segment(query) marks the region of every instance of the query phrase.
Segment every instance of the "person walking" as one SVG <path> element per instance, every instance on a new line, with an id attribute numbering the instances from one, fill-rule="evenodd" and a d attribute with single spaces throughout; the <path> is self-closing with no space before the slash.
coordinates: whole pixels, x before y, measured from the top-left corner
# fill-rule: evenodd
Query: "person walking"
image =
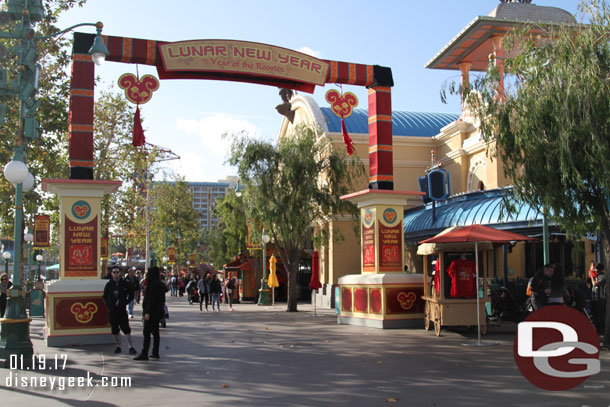
<path id="1" fill-rule="evenodd" d="M 222 291 L 222 285 L 219 279 L 217 274 L 215 274 L 212 278 L 210 285 L 210 293 L 212 297 L 212 310 L 216 309 L 215 308 L 215 303 L 219 312 L 220 310 L 220 295 Z"/>
<path id="2" fill-rule="evenodd" d="M 0 317 L 4 317 L 4 314 L 6 310 L 7 304 L 7 291 L 12 287 L 12 283 L 9 280 L 7 272 L 0 275 Z"/>
<path id="3" fill-rule="evenodd" d="M 196 288 L 197 284 L 197 282 L 195 278 L 194 277 L 189 279 L 186 285 L 186 288 L 187 298 L 189 305 L 192 305 L 193 301 L 193 293 Z"/>
<path id="4" fill-rule="evenodd" d="M 597 330 L 598 333 L 603 333 L 605 329 L 606 297 L 606 276 L 604 272 L 604 267 L 602 263 L 598 263 L 595 267 L 595 272 L 596 278 L 595 284 L 592 289 L 591 296 L 592 321 Z"/>
<path id="5" fill-rule="evenodd" d="M 160 343 L 159 324 L 164 313 L 165 301 L 165 295 L 167 288 L 164 283 L 160 280 L 159 268 L 155 266 L 148 269 L 147 280 L 147 285 L 142 304 L 144 319 L 143 335 L 144 339 L 141 353 L 133 359 L 140 361 L 149 359 L 148 353 L 150 345 L 150 336 L 153 335 L 153 346 L 150 358 L 160 359 L 159 351 Z"/>
<path id="6" fill-rule="evenodd" d="M 139 278 L 135 274 L 135 269 L 133 268 L 128 271 L 128 276 L 127 274 L 126 280 L 131 286 L 134 293 L 132 300 L 128 303 L 128 310 L 129 318 L 132 319 L 133 317 L 133 310 L 135 305 L 136 299 L 140 290 Z"/>
<path id="7" fill-rule="evenodd" d="M 176 275 L 172 275 L 169 281 L 170 283 L 170 287 L 171 291 L 170 295 L 176 297 L 178 296 L 178 279 Z"/>
<path id="8" fill-rule="evenodd" d="M 531 284 L 532 296 L 532 303 L 534 310 L 536 310 L 549 304 L 549 297 L 551 294 L 551 279 L 554 273 L 554 267 L 550 264 L 546 264 L 534 277 Z"/>
<path id="9" fill-rule="evenodd" d="M 210 298 L 210 280 L 211 276 L 210 273 L 206 273 L 203 278 L 198 281 L 197 288 L 199 292 L 199 301 L 200 311 L 203 311 L 203 304 L 205 300 L 205 310 L 208 311 L 208 306 Z"/>
<path id="10" fill-rule="evenodd" d="M 109 321 L 111 325 L 111 332 L 114 337 L 116 345 L 114 353 L 121 353 L 121 343 L 120 330 L 125 334 L 129 347 L 129 354 L 135 354 L 137 353 L 132 343 L 131 332 L 127 315 L 126 306 L 133 300 L 134 294 L 132 286 L 126 280 L 121 277 L 121 273 L 120 268 L 116 267 L 111 270 L 111 279 L 106 283 L 102 298 L 108 309 L 109 313 Z"/>
<path id="11" fill-rule="evenodd" d="M 229 276 L 226 282 L 225 286 L 225 290 L 227 298 L 227 301 L 229 305 L 229 311 L 233 311 L 232 303 L 233 301 L 233 293 L 236 287 L 235 278 L 231 276 Z"/>

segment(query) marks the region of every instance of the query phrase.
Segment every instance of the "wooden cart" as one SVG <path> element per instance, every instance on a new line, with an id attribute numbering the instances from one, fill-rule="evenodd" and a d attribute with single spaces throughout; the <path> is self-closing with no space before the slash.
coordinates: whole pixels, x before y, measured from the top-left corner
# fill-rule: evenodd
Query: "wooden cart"
<path id="1" fill-rule="evenodd" d="M 448 295 L 448 287 L 451 283 L 446 271 L 448 264 L 446 258 L 466 254 L 474 259 L 474 247 L 471 251 L 468 244 L 462 244 L 453 246 L 449 244 L 422 244 L 418 249 L 418 254 L 424 254 L 424 294 L 422 298 L 425 302 L 424 329 L 429 330 L 434 326 L 435 335 L 440 336 L 442 326 L 477 326 L 477 298 L 453 298 Z M 479 293 L 487 293 L 487 262 L 488 250 L 491 250 L 491 245 L 479 244 Z M 487 333 L 486 304 L 489 300 L 486 295 L 479 299 L 479 309 L 480 332 L 483 336 Z M 431 259 L 431 254 L 437 254 L 440 262 L 440 283 L 438 291 L 433 288 L 433 283 Z M 481 257 L 485 259 L 483 262 Z"/>

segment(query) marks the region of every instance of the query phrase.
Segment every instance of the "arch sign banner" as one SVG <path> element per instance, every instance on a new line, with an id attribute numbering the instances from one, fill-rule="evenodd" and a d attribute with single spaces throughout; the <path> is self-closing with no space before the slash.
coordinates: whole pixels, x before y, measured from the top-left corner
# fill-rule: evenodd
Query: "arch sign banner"
<path id="1" fill-rule="evenodd" d="M 327 62 L 299 52 L 265 44 L 251 42 L 231 40 L 192 40 L 160 44 L 159 49 L 162 62 L 165 73 L 180 72 L 198 72 L 224 74 L 239 74 L 257 77 L 269 77 L 318 85 L 325 85 L 329 67 Z"/>

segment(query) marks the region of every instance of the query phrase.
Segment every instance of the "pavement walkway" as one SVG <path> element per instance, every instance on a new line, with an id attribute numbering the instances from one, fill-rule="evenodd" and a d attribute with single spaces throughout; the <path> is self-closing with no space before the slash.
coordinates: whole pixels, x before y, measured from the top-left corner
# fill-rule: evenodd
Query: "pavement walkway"
<path id="1" fill-rule="evenodd" d="M 318 309 L 316 317 L 310 304 L 299 304 L 299 313 L 285 313 L 285 303 L 263 308 L 254 304 L 238 304 L 232 313 L 224 305 L 221 312 L 200 312 L 196 305 L 189 306 L 185 298 L 174 298 L 167 296 L 170 314 L 167 328 L 161 330 L 161 359 L 137 362 L 128 355 L 126 343 L 121 354 L 113 354 L 114 345 L 103 345 L 47 349 L 42 336 L 43 319 L 36 317 L 31 326 L 31 336 L 36 354 L 45 355 L 47 368 L 43 371 L 0 369 L 0 399 L 3 406 L 89 406 L 94 407 L 135 406 L 308 406 L 495 406 L 610 406 L 610 351 L 601 353 L 602 371 L 571 391 L 548 392 L 531 385 L 516 368 L 512 353 L 514 326 L 491 327 L 485 340 L 499 342 L 495 347 L 466 347 L 461 344 L 476 340 L 476 333 L 444 331 L 441 338 L 422 329 L 400 330 L 385 330 L 337 324 L 334 311 Z M 140 310 L 131 322 L 136 349 L 142 344 Z M 91 379 L 92 387 L 68 387 L 70 377 Z M 130 378 L 131 386 L 103 387 L 106 379 L 110 383 L 120 377 Z M 33 385 L 32 378 L 47 381 L 46 386 Z M 28 386 L 20 385 L 22 376 L 28 380 Z M 64 354 L 67 359 L 66 367 L 62 368 Z M 63 380 L 65 389 L 58 388 Z"/>

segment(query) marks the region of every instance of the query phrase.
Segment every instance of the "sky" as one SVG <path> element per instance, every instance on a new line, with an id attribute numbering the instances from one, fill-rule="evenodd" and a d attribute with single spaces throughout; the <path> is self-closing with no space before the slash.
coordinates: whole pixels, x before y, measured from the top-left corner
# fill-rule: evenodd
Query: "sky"
<path id="1" fill-rule="evenodd" d="M 303 52 L 324 59 L 390 67 L 393 75 L 392 110 L 428 112 L 459 112 L 460 106 L 458 96 L 450 96 L 447 104 L 441 103 L 440 92 L 444 82 L 459 81 L 459 72 L 426 69 L 425 64 L 478 15 L 486 15 L 499 4 L 499 0 L 427 1 L 405 0 L 353 0 L 347 1 L 309 0 L 305 2 L 235 0 L 231 1 L 187 0 L 164 1 L 156 0 L 88 0 L 83 7 L 70 10 L 61 16 L 57 27 L 66 28 L 77 23 L 103 21 L 103 34 L 173 42 L 198 39 L 228 39 L 264 43 Z M 243 131 L 272 142 L 277 139 L 282 117 L 274 109 L 281 101 L 276 87 L 233 82 L 204 80 L 163 80 L 150 101 L 140 107 L 147 141 L 172 151 L 181 158 L 170 165 L 189 182 L 214 182 L 236 174 L 236 169 L 225 164 L 230 142 L 221 134 Z M 107 62 L 95 70 L 101 81 L 96 90 L 109 90 L 112 85 L 118 93 L 117 79 L 124 73 L 136 73 L 136 65 Z M 535 5 L 559 7 L 576 15 L 579 0 L 533 0 Z M 360 102 L 358 108 L 367 109 L 367 93 L 364 87 L 344 85 L 342 91 L 355 93 Z M 328 84 L 323 87 L 317 86 L 312 96 L 321 107 L 329 107 L 324 98 L 325 93 L 337 85 Z M 150 74 L 158 77 L 155 67 L 138 65 L 139 75 Z M 95 33 L 93 27 L 82 27 L 78 31 Z"/>

